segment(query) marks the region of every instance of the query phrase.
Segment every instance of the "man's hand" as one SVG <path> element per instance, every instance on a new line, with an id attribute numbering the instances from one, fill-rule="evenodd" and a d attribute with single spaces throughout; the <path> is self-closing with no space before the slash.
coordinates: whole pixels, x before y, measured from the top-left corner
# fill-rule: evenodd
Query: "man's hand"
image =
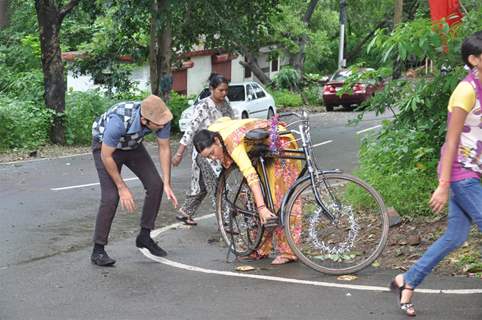
<path id="1" fill-rule="evenodd" d="M 164 191 L 167 197 L 172 203 L 175 208 L 177 208 L 178 204 L 177 198 L 175 196 L 173 192 L 171 187 L 167 185 L 164 186 Z"/>
<path id="2" fill-rule="evenodd" d="M 438 187 L 433 194 L 430 200 L 429 204 L 431 208 L 434 212 L 439 213 L 442 211 L 446 204 L 448 200 L 449 196 L 449 187 L 439 185 Z"/>
<path id="3" fill-rule="evenodd" d="M 121 205 L 122 208 L 127 210 L 129 213 L 133 213 L 136 209 L 136 205 L 132 194 L 128 188 L 127 187 L 123 187 L 119 189 L 118 189 Z"/>

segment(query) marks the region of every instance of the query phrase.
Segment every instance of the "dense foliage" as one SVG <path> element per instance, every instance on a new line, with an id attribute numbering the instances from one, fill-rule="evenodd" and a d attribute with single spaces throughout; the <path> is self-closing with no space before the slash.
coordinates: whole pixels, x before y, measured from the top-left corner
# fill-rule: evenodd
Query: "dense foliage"
<path id="1" fill-rule="evenodd" d="M 383 194 L 389 205 L 394 205 L 403 215 L 427 215 L 431 213 L 426 203 L 437 184 L 436 171 L 440 149 L 445 137 L 447 112 L 447 103 L 451 93 L 459 81 L 463 79 L 467 71 L 463 69 L 463 63 L 460 57 L 460 44 L 465 37 L 482 28 L 482 11 L 479 4 L 479 10 L 473 10 L 463 19 L 463 23 L 455 30 L 449 30 L 447 25 L 436 29 L 427 18 L 419 18 L 400 25 L 392 32 L 383 29 L 379 30 L 369 45 L 369 52 L 378 58 L 380 64 L 390 67 L 390 63 L 406 63 L 411 60 L 420 61 L 428 58 L 433 64 L 433 69 L 426 76 L 424 67 L 414 70 L 418 74 L 387 82 L 385 90 L 373 98 L 364 110 L 373 110 L 379 113 L 392 110 L 395 114 L 394 121 L 385 123 L 380 135 L 365 140 L 360 155 L 360 174 L 374 185 Z M 439 71 L 443 68 L 451 70 L 446 74 Z M 380 69 L 380 75 L 386 74 L 386 69 Z"/>

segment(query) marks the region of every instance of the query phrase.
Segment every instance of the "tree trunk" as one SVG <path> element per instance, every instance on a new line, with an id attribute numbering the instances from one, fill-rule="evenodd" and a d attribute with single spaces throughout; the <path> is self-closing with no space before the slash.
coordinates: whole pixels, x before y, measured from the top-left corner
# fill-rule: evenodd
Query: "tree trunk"
<path id="1" fill-rule="evenodd" d="M 65 144 L 64 112 L 65 110 L 65 97 L 66 85 L 64 77 L 64 66 L 61 58 L 60 39 L 60 27 L 65 16 L 77 5 L 80 0 L 72 0 L 60 9 L 55 5 L 55 1 L 49 0 L 35 0 L 35 6 L 39 25 L 41 52 L 41 58 L 44 77 L 44 98 L 46 107 L 53 110 L 53 122 L 50 131 L 50 139 L 53 144 Z"/>
<path id="2" fill-rule="evenodd" d="M 7 0 L 0 0 L 0 29 L 1 29 L 5 27 L 9 24 L 9 17 L 8 13 L 9 7 L 9 1 Z"/>
<path id="3" fill-rule="evenodd" d="M 171 68 L 172 60 L 172 31 L 170 19 L 168 19 L 169 13 L 167 6 L 167 1 L 163 0 L 161 4 L 159 12 L 165 12 L 166 19 L 165 19 L 159 39 L 159 43 L 160 47 L 158 52 L 159 56 L 158 60 L 159 62 L 160 88 L 160 93 L 162 98 L 167 102 L 169 99 L 169 94 L 172 89 L 172 72 Z"/>
<path id="4" fill-rule="evenodd" d="M 169 98 L 169 93 L 172 88 L 172 73 L 171 69 L 172 53 L 172 34 L 169 17 L 168 0 L 153 0 L 151 6 L 150 50 L 149 54 L 150 68 L 150 76 L 151 90 L 152 94 L 162 97 L 166 102 Z M 164 16 L 161 20 L 161 14 Z"/>
<path id="5" fill-rule="evenodd" d="M 290 56 L 290 63 L 294 69 L 298 71 L 302 77 L 303 72 L 304 60 L 305 54 L 304 53 L 306 44 L 308 40 L 306 33 L 300 37 L 298 44 L 299 48 L 298 53 Z M 302 21 L 305 26 L 308 26 L 310 20 L 313 14 L 317 4 L 319 0 L 311 0 L 308 6 L 307 10 L 304 15 Z"/>
<path id="6" fill-rule="evenodd" d="M 250 52 L 247 52 L 243 53 L 247 61 L 242 61 L 242 60 L 238 62 L 244 67 L 250 69 L 263 85 L 267 85 L 271 83 L 271 79 L 264 73 L 258 63 L 256 56 Z"/>
<path id="7" fill-rule="evenodd" d="M 40 32 L 41 58 L 44 77 L 44 98 L 46 107 L 54 110 L 52 127 L 50 129 L 50 139 L 53 144 L 65 144 L 65 133 L 63 121 L 63 116 L 65 109 L 65 93 L 66 87 L 64 77 L 64 68 L 61 57 L 59 33 L 60 29 L 60 25 L 58 8 L 49 1 L 36 1 L 36 8 Z"/>
<path id="8" fill-rule="evenodd" d="M 403 0 L 395 0 L 394 15 L 394 26 L 396 26 L 401 23 L 402 19 L 403 11 Z"/>
<path id="9" fill-rule="evenodd" d="M 158 34 L 159 27 L 158 27 L 160 15 L 159 12 L 159 0 L 152 0 L 151 7 L 151 13 L 150 36 L 149 61 L 150 67 L 150 75 L 151 93 L 155 95 L 159 96 L 159 83 L 160 79 L 159 70 L 160 69 L 159 64 L 158 56 L 159 48 L 159 32 Z"/>

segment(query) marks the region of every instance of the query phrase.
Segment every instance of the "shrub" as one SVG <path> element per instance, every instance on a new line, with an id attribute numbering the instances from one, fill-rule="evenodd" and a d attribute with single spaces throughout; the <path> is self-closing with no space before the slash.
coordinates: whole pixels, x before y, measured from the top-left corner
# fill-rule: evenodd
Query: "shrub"
<path id="1" fill-rule="evenodd" d="M 44 106 L 34 102 L 8 98 L 9 97 L 0 97 L 0 135 L 2 138 L 2 143 L 0 149 L 26 149 L 33 150 L 48 142 L 48 132 L 52 117 L 52 112 L 44 107 Z"/>
<path id="2" fill-rule="evenodd" d="M 276 88 L 281 89 L 288 89 L 293 91 L 298 89 L 300 86 L 300 74 L 294 69 L 290 67 L 283 67 L 276 75 L 273 80 L 273 82 Z"/>
<path id="3" fill-rule="evenodd" d="M 316 85 L 312 85 L 303 89 L 303 93 L 306 98 L 309 105 L 312 106 L 317 106 L 322 105 L 322 102 L 320 92 L 320 87 Z"/>
<path id="4" fill-rule="evenodd" d="M 188 101 L 190 97 L 183 95 L 181 95 L 173 91 L 170 94 L 170 99 L 168 103 L 169 108 L 171 111 L 173 115 L 172 126 L 172 131 L 175 132 L 179 132 L 179 126 L 178 122 L 180 118 L 181 114 L 185 109 L 189 107 Z"/>
<path id="5" fill-rule="evenodd" d="M 86 92 L 70 92 L 66 97 L 65 121 L 66 131 L 66 141 L 68 145 L 87 145 L 91 143 L 92 137 L 92 124 L 95 119 L 116 102 L 106 97 L 97 91 L 88 91 Z"/>
<path id="6" fill-rule="evenodd" d="M 432 137 L 425 132 L 411 129 L 404 129 L 392 130 L 392 124 L 388 124 L 378 137 L 368 137 L 363 140 L 360 152 L 360 167 L 357 175 L 367 181 L 381 193 L 387 205 L 396 208 L 401 215 L 407 216 L 428 215 L 432 214 L 427 204 L 431 193 L 436 187 L 437 181 L 436 172 L 438 148 L 432 146 Z"/>
<path id="7" fill-rule="evenodd" d="M 271 93 L 275 101 L 277 107 L 298 107 L 303 105 L 303 102 L 301 96 L 288 90 L 272 90 Z"/>

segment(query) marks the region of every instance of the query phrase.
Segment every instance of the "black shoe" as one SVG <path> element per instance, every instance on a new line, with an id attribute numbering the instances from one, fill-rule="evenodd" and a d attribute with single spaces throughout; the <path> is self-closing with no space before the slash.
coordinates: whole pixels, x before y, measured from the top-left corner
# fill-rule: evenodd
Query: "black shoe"
<path id="1" fill-rule="evenodd" d="M 96 265 L 101 266 L 111 266 L 115 264 L 116 260 L 113 259 L 109 257 L 105 251 L 104 252 L 96 253 L 97 252 L 92 253 L 91 258 L 91 262 Z"/>
<path id="2" fill-rule="evenodd" d="M 160 248 L 157 244 L 152 238 L 148 237 L 147 239 L 140 236 L 137 236 L 136 241 L 136 246 L 139 248 L 145 248 L 153 255 L 159 257 L 163 257 L 167 255 L 167 252 Z"/>

